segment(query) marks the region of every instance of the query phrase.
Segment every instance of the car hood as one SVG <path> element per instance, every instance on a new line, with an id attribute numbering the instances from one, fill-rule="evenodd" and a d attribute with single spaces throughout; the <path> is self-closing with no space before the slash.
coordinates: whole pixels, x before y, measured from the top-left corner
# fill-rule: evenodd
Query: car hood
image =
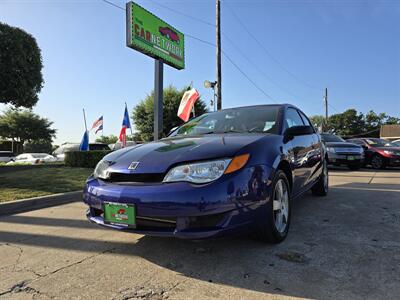
<path id="1" fill-rule="evenodd" d="M 385 147 L 377 147 L 371 146 L 380 150 L 387 150 L 391 151 L 400 152 L 400 147 L 391 147 L 385 146 L 387 147 L 383 146 Z"/>
<path id="2" fill-rule="evenodd" d="M 358 145 L 353 143 L 345 142 L 325 142 L 325 145 L 330 147 L 347 148 L 359 148 L 362 147 Z"/>
<path id="3" fill-rule="evenodd" d="M 265 137 L 265 134 L 232 134 L 218 135 L 217 134 L 199 136 L 166 138 L 159 141 L 143 144 L 119 150 L 109 154 L 103 159 L 113 162 L 110 168 L 110 172 L 131 173 L 164 173 L 168 170 L 170 166 L 185 162 L 232 157 L 240 150 L 247 145 Z M 133 162 L 139 162 L 135 170 L 129 170 L 128 167 Z"/>

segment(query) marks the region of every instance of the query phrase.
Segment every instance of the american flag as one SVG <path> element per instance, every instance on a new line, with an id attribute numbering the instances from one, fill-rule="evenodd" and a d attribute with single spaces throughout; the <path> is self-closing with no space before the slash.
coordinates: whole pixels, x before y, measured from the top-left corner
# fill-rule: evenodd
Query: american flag
<path id="1" fill-rule="evenodd" d="M 96 120 L 93 124 L 91 129 L 93 130 L 93 129 L 97 128 L 97 130 L 95 132 L 96 135 L 98 131 L 103 129 L 103 116 L 102 116 Z"/>

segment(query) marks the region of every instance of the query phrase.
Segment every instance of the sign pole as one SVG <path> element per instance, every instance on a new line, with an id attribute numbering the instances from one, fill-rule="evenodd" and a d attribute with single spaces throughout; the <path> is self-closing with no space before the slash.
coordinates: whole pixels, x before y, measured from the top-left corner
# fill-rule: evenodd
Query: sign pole
<path id="1" fill-rule="evenodd" d="M 163 61 L 155 58 L 155 71 L 154 94 L 154 140 L 158 140 L 162 134 L 163 122 Z"/>

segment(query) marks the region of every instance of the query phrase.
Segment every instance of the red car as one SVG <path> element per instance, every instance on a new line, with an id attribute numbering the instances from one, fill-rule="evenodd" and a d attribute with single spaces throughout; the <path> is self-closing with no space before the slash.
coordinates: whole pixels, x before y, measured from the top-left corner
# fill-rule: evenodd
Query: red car
<path id="1" fill-rule="evenodd" d="M 386 140 L 378 138 L 358 138 L 346 140 L 349 142 L 357 144 L 364 148 L 365 158 L 364 162 L 367 166 L 369 164 L 375 169 L 379 169 L 387 167 L 396 167 L 400 166 L 400 147 Z"/>
<path id="2" fill-rule="evenodd" d="M 180 43 L 180 39 L 178 35 L 175 31 L 168 27 L 159 27 L 159 30 L 160 34 L 164 36 L 168 39 L 172 41 L 177 43 L 178 44 Z"/>

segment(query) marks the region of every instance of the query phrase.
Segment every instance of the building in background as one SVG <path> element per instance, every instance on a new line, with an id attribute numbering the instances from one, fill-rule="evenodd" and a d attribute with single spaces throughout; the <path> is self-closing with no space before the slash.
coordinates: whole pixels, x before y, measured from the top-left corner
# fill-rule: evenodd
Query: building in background
<path id="1" fill-rule="evenodd" d="M 400 139 L 400 125 L 381 125 L 380 132 L 380 138 L 385 139 L 391 141 Z"/>

